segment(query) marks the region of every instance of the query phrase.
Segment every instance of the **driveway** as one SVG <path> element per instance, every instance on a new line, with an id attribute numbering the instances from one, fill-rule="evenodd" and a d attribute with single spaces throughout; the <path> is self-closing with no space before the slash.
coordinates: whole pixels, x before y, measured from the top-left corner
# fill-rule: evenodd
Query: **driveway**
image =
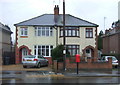
<path id="1" fill-rule="evenodd" d="M 51 68 L 51 66 L 38 68 L 32 68 L 34 67 L 28 68 L 23 68 L 22 64 L 17 64 L 19 65 L 0 65 L 1 70 L 4 71 L 47 71 L 45 70 L 49 71 L 53 70 Z"/>

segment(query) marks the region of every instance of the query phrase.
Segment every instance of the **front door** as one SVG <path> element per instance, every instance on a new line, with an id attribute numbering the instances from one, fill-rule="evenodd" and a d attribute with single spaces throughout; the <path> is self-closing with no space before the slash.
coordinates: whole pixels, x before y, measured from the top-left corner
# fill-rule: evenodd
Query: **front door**
<path id="1" fill-rule="evenodd" d="M 22 51 L 22 60 L 24 56 L 25 57 L 27 54 L 28 56 L 28 50 L 25 48 L 23 48 Z"/>
<path id="2" fill-rule="evenodd" d="M 91 57 L 91 49 L 89 48 L 90 49 L 86 49 L 86 57 Z"/>

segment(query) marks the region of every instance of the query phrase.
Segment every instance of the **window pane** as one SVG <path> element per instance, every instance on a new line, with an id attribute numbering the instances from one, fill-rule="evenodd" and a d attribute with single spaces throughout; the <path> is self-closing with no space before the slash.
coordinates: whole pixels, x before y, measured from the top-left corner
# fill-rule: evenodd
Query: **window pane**
<path id="1" fill-rule="evenodd" d="M 60 35 L 61 36 L 63 36 L 63 30 L 59 31 L 61 32 Z"/>
<path id="2" fill-rule="evenodd" d="M 38 46 L 38 49 L 41 49 L 41 46 Z"/>
<path id="3" fill-rule="evenodd" d="M 37 36 L 41 36 L 41 32 L 39 27 L 36 31 L 37 31 L 36 34 L 37 32 Z"/>
<path id="4" fill-rule="evenodd" d="M 42 49 L 45 49 L 45 46 L 42 46 Z"/>
<path id="5" fill-rule="evenodd" d="M 46 28 L 42 27 L 42 36 L 45 36 L 45 29 Z"/>
<path id="6" fill-rule="evenodd" d="M 36 55 L 36 49 L 34 49 L 34 55 Z"/>
<path id="7" fill-rule="evenodd" d="M 86 53 L 90 53 L 90 49 L 86 49 Z"/>
<path id="8" fill-rule="evenodd" d="M 46 56 L 45 55 L 45 46 L 42 46 L 42 55 Z"/>
<path id="9" fill-rule="evenodd" d="M 73 30 L 72 32 L 72 36 L 76 36 L 76 30 Z"/>
<path id="10" fill-rule="evenodd" d="M 72 30 L 68 30 L 68 36 L 72 36 Z"/>
<path id="11" fill-rule="evenodd" d="M 90 32 L 90 37 L 92 37 L 92 32 Z"/>
<path id="12" fill-rule="evenodd" d="M 53 46 L 50 46 L 50 49 L 53 49 Z"/>
<path id="13" fill-rule="evenodd" d="M 38 55 L 41 55 L 41 49 L 38 49 Z"/>
<path id="14" fill-rule="evenodd" d="M 76 49 L 73 49 L 72 53 L 73 52 L 72 54 L 75 55 L 76 53 Z"/>
<path id="15" fill-rule="evenodd" d="M 89 32 L 86 32 L 86 37 L 89 37 Z"/>
<path id="16" fill-rule="evenodd" d="M 25 35 L 27 35 L 27 31 L 25 31 Z"/>
<path id="17" fill-rule="evenodd" d="M 68 33 L 66 29 L 65 32 L 65 36 L 68 36 Z"/>
<path id="18" fill-rule="evenodd" d="M 49 27 L 46 27 L 46 36 L 49 36 Z"/>
<path id="19" fill-rule="evenodd" d="M 22 28 L 21 31 L 21 35 L 24 35 L 23 30 Z"/>
<path id="20" fill-rule="evenodd" d="M 46 56 L 49 56 L 49 46 L 46 46 Z"/>

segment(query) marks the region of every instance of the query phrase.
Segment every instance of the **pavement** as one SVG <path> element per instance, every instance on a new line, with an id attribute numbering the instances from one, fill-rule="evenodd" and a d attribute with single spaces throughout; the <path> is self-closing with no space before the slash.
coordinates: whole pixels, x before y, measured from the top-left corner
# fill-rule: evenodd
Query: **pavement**
<path id="1" fill-rule="evenodd" d="M 88 73 L 84 72 L 80 72 L 79 74 L 75 73 L 66 73 L 63 75 L 70 77 L 120 77 L 120 74 L 116 73 L 117 74 L 110 73 L 112 74 L 108 73 L 102 73 L 98 72 L 100 73 L 96 72 L 93 73 L 87 72 Z"/>
<path id="2" fill-rule="evenodd" d="M 32 68 L 34 67 L 28 68 L 23 68 L 23 65 L 21 64 L 15 64 L 17 65 L 14 64 L 12 65 L 0 65 L 0 70 L 3 71 L 40 71 L 44 70 L 42 71 L 46 70 L 50 70 L 48 71 L 52 70 L 51 67 L 51 66 L 39 68 Z"/>
<path id="3" fill-rule="evenodd" d="M 116 69 L 114 69 L 110 71 L 103 71 L 105 70 L 101 71 L 95 71 L 91 70 L 83 71 L 80 70 L 78 74 L 76 74 L 78 73 L 74 71 L 72 72 L 64 71 L 66 72 L 60 72 L 56 73 L 52 71 L 51 66 L 39 68 L 23 68 L 22 65 L 4 65 L 0 66 L 1 69 L 2 67 L 1 71 L 3 72 L 8 71 L 48 71 L 49 73 L 50 74 L 45 74 L 42 76 L 40 77 L 45 77 L 43 76 L 47 77 L 49 75 L 53 77 L 120 77 L 120 70 Z"/>

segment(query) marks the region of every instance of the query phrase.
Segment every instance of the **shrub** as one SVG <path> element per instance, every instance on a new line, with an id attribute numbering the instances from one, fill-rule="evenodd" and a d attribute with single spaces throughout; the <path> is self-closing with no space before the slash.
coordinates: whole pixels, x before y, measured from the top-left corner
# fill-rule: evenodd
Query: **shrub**
<path id="1" fill-rule="evenodd" d="M 58 45 L 57 47 L 52 50 L 52 60 L 57 60 L 59 62 L 63 61 L 63 54 L 64 46 L 62 45 Z M 66 49 L 66 57 L 70 57 L 70 52 L 69 54 L 67 47 Z"/>

